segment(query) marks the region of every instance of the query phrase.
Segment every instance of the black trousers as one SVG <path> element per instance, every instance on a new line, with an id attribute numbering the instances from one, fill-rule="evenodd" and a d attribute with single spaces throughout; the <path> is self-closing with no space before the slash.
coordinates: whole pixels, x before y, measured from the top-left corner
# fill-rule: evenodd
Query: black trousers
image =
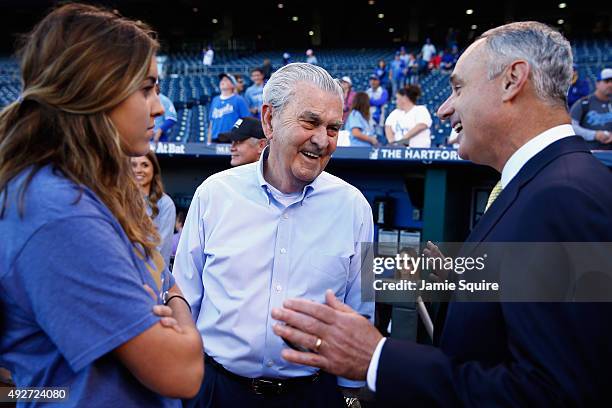
<path id="1" fill-rule="evenodd" d="M 287 392 L 279 395 L 257 395 L 246 385 L 238 380 L 227 375 L 211 364 L 206 364 L 204 379 L 199 392 L 195 398 L 183 402 L 183 406 L 187 408 L 317 408 L 346 408 L 341 391 L 337 384 L 337 377 L 330 374 L 321 372 L 319 378 L 313 382 L 294 387 Z"/>

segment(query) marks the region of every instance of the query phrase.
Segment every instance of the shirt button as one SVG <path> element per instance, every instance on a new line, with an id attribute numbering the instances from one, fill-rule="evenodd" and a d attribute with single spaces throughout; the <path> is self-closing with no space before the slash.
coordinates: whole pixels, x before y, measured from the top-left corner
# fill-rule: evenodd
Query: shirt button
<path id="1" fill-rule="evenodd" d="M 289 218 L 289 215 L 288 214 L 284 214 L 283 217 L 285 220 Z"/>
<path id="2" fill-rule="evenodd" d="M 268 360 L 266 364 L 268 367 L 272 367 L 274 364 L 272 360 Z"/>
<path id="3" fill-rule="evenodd" d="M 281 248 L 280 251 L 281 254 L 284 254 L 288 251 L 284 248 Z"/>
<path id="4" fill-rule="evenodd" d="M 283 287 L 279 284 L 277 284 L 275 289 L 276 289 L 277 292 L 281 292 L 282 288 Z"/>

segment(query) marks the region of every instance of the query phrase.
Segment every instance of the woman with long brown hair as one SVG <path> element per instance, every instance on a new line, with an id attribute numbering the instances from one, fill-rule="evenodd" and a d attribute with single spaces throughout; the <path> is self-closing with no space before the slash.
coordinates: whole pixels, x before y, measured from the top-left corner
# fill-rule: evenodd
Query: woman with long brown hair
<path id="1" fill-rule="evenodd" d="M 364 92 L 357 92 L 353 101 L 350 113 L 345 124 L 345 129 L 350 132 L 350 146 L 363 146 L 368 147 L 377 146 L 378 142 L 376 137 L 375 132 L 370 120 L 370 107 L 369 96 Z"/>
<path id="2" fill-rule="evenodd" d="M 183 297 L 156 250 L 159 240 L 133 176 L 128 157 L 147 153 L 155 117 L 163 112 L 154 87 L 157 77 L 155 55 L 158 45 L 150 28 L 99 8 L 72 3 L 53 10 L 27 35 L 19 53 L 23 85 L 22 97 L 0 112 L 0 310 L 4 312 L 5 326 L 0 341 L 0 366 L 10 369 L 17 387 L 69 387 L 69 406 L 181 406 L 177 398 L 193 396 L 198 390 L 203 373 L 202 342 Z"/>
<path id="3" fill-rule="evenodd" d="M 169 265 L 169 261 L 172 251 L 173 237 L 176 215 L 176 209 L 172 200 L 164 191 L 163 183 L 161 177 L 161 169 L 157 157 L 153 151 L 149 151 L 145 156 L 133 157 L 130 159 L 133 172 L 147 206 L 147 213 L 151 218 L 161 238 L 159 249 L 166 265 Z"/>

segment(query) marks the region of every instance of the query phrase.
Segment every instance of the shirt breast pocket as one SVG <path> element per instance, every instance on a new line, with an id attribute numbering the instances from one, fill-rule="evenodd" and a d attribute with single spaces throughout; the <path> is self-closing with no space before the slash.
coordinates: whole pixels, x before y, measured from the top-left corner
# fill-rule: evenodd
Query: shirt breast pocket
<path id="1" fill-rule="evenodd" d="M 347 282 L 349 274 L 349 266 L 350 262 L 348 257 L 333 256 L 319 253 L 311 253 L 309 261 L 312 268 L 309 277 L 309 291 L 311 296 L 320 297 L 320 301 L 324 301 L 324 296 L 325 290 L 329 289 L 333 290 L 337 297 L 342 298 L 346 291 Z"/>

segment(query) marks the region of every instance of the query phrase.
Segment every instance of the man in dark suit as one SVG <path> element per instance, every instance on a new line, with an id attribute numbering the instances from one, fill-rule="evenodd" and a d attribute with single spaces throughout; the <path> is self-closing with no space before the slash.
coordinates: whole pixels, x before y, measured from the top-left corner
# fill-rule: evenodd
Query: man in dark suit
<path id="1" fill-rule="evenodd" d="M 316 366 L 338 375 L 367 380 L 380 406 L 486 406 L 609 406 L 612 398 L 607 372 L 611 367 L 612 308 L 610 303 L 499 302 L 450 302 L 446 319 L 437 347 L 384 338 L 363 319 L 328 293 L 326 306 L 299 299 L 286 300 L 283 309 L 274 310 L 271 316 L 290 325 L 275 325 L 275 334 L 310 348 L 313 352 L 283 351 L 283 357 L 292 362 Z M 468 48 L 459 60 L 451 78 L 452 94 L 439 109 L 438 115 L 449 120 L 460 136 L 460 157 L 493 167 L 501 173 L 501 178 L 492 195 L 491 205 L 467 239 L 470 243 L 531 243 L 534 247 L 547 242 L 612 242 L 612 176 L 609 170 L 593 157 L 582 140 L 573 133 L 565 99 L 572 75 L 572 58 L 570 44 L 561 34 L 540 23 L 526 22 L 509 24 L 487 31 Z"/>

